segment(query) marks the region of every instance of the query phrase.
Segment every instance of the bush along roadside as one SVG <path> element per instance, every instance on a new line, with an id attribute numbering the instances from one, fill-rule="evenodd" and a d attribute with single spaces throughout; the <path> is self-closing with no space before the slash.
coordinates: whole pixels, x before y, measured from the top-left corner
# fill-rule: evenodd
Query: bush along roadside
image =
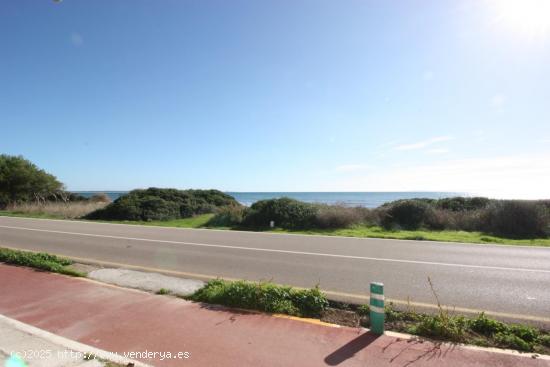
<path id="1" fill-rule="evenodd" d="M 210 281 L 202 288 L 188 298 L 195 301 L 246 309 L 251 309 L 273 313 L 280 313 L 305 317 L 319 317 L 324 310 L 328 307 L 328 301 L 326 297 L 317 287 L 309 289 L 299 289 L 291 287 L 278 285 L 269 282 L 227 281 L 220 279 Z"/>
<path id="2" fill-rule="evenodd" d="M 67 259 L 61 258 L 57 256 L 45 253 L 38 253 L 8 249 L 4 248 L 0 248 L 0 262 L 13 265 L 24 266 L 42 270 L 73 276 L 83 276 L 85 275 L 73 269 L 67 267 L 74 263 Z"/>

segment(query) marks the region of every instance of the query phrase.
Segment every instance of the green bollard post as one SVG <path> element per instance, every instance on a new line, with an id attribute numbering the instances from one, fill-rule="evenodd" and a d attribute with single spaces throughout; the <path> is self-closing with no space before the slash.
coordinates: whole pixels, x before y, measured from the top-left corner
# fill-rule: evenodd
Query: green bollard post
<path id="1" fill-rule="evenodd" d="M 384 287 L 383 283 L 372 282 L 370 285 L 370 329 L 372 333 L 380 335 L 384 333 L 385 314 L 384 305 Z"/>

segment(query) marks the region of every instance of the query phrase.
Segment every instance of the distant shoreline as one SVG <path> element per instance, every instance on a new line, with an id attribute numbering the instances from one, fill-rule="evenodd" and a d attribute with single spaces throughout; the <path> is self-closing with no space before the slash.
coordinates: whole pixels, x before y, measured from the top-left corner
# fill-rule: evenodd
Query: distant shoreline
<path id="1" fill-rule="evenodd" d="M 224 192 L 234 197 L 242 205 L 249 206 L 260 200 L 272 199 L 284 197 L 288 197 L 305 202 L 335 205 L 339 204 L 346 206 L 358 206 L 370 208 L 375 208 L 387 202 L 403 199 L 422 198 L 437 199 L 451 197 L 461 196 L 465 197 L 470 195 L 466 193 L 452 192 L 412 191 L 410 192 Z M 104 193 L 114 200 L 130 191 L 70 191 L 86 197 L 90 197 L 95 194 Z"/>

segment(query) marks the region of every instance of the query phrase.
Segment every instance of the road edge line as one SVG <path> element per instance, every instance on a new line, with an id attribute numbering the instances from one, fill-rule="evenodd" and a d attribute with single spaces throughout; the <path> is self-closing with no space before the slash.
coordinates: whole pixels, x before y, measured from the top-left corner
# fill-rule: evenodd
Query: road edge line
<path id="1" fill-rule="evenodd" d="M 82 220 L 60 219 L 40 218 L 12 216 L 0 215 L 0 218 L 7 218 L 26 219 L 44 221 L 82 223 L 93 224 L 104 224 L 108 225 L 153 228 L 163 228 L 181 230 L 230 232 L 269 235 L 284 236 L 302 236 L 328 238 L 343 238 L 361 240 L 375 240 L 392 241 L 411 242 L 417 244 L 434 244 L 434 243 L 446 245 L 472 245 L 490 247 L 494 246 L 499 247 L 535 248 L 544 249 L 550 249 L 550 246 L 538 245 L 525 245 L 509 244 L 487 243 L 463 242 L 429 240 L 430 239 L 422 240 L 400 239 L 373 237 L 360 237 L 348 236 L 328 235 L 316 234 L 294 233 L 285 233 L 266 231 L 256 231 L 238 230 L 226 229 L 204 228 L 198 228 L 176 227 L 137 224 L 115 223 L 111 223 L 103 221 Z"/>

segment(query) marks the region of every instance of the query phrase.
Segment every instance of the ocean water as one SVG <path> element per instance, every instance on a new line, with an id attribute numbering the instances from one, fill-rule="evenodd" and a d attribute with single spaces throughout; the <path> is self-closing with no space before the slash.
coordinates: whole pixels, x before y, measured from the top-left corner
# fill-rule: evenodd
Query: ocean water
<path id="1" fill-rule="evenodd" d="M 371 208 L 377 207 L 387 202 L 401 199 L 422 198 L 428 198 L 435 199 L 458 196 L 469 196 L 465 193 L 449 192 L 226 192 L 244 205 L 249 206 L 255 202 L 260 200 L 285 197 L 289 197 L 295 199 L 306 202 L 328 204 L 338 204 L 348 206 L 359 206 Z M 126 191 L 103 191 L 113 200 L 127 193 Z M 74 192 L 86 197 L 89 197 L 100 192 L 88 191 L 86 192 Z"/>

